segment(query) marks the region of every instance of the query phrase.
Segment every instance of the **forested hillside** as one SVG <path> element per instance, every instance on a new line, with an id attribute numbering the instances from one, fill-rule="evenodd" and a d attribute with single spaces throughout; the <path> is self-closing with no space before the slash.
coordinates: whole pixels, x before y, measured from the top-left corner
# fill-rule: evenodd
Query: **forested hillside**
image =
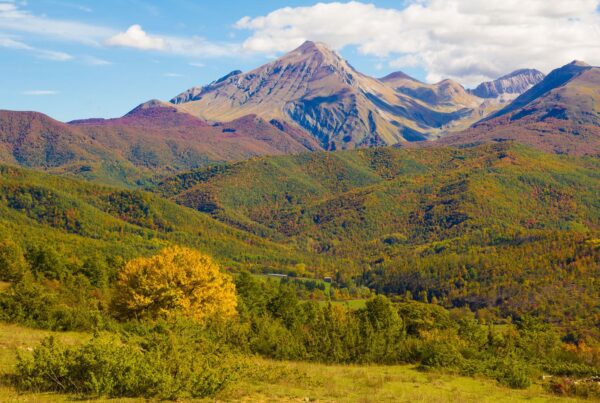
<path id="1" fill-rule="evenodd" d="M 599 274 L 600 260 L 598 241 L 600 226 L 600 166 L 595 158 L 575 158 L 544 154 L 519 145 L 506 143 L 463 149 L 407 150 L 384 148 L 325 154 L 309 154 L 253 160 L 181 174 L 158 183 L 158 191 L 179 203 L 209 214 L 219 220 L 271 240 L 293 246 L 303 251 L 333 257 L 346 263 L 314 268 L 318 274 L 332 276 L 342 283 L 355 281 L 379 291 L 399 295 L 409 294 L 421 300 L 437 300 L 447 306 L 469 306 L 475 310 L 491 310 L 502 316 L 536 312 L 552 322 L 599 320 L 598 285 L 588 279 Z M 580 296 L 576 299 L 568 297 L 575 292 Z"/>
<path id="2" fill-rule="evenodd" d="M 97 257 L 105 264 L 113 258 L 120 260 L 136 256 L 149 254 L 169 244 L 182 244 L 202 249 L 214 256 L 227 266 L 248 268 L 273 265 L 286 267 L 302 260 L 291 248 L 277 244 L 223 224 L 206 215 L 168 201 L 148 192 L 101 186 L 78 180 L 7 166 L 0 166 L 0 233 L 18 243 L 25 249 L 39 247 L 56 250 L 66 261 L 78 266 L 90 257 Z M 113 273 L 119 267 L 112 267 Z"/>

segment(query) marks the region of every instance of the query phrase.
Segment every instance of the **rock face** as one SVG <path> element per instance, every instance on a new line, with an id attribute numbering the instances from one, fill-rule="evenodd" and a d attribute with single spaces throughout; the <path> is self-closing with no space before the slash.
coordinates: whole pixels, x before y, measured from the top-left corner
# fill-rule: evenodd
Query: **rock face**
<path id="1" fill-rule="evenodd" d="M 449 136 L 441 140 L 443 144 L 467 144 L 483 142 L 514 140 L 547 151 L 580 155 L 587 154 L 596 155 L 600 154 L 600 68 L 590 66 L 582 62 L 575 61 L 553 71 L 540 82 L 518 97 L 510 104 L 480 121 L 467 131 Z"/>
<path id="2" fill-rule="evenodd" d="M 594 79 L 600 69 L 591 67 L 590 65 L 580 61 L 574 61 L 564 66 L 554 70 L 546 77 L 537 84 L 514 100 L 511 104 L 507 105 L 506 107 L 484 119 L 489 120 L 508 114 L 525 107 L 535 102 L 547 106 L 554 101 L 552 99 L 552 94 L 560 95 L 566 93 L 568 88 L 562 88 L 568 85 L 569 88 L 592 87 L 592 94 L 598 94 L 600 83 Z M 579 104 L 578 95 L 584 96 L 587 94 L 571 94 L 571 108 Z M 591 71 L 590 76 L 591 80 L 578 80 L 578 78 L 587 71 Z"/>
<path id="3" fill-rule="evenodd" d="M 331 150 L 380 145 L 390 145 L 429 138 L 450 123 L 465 118 L 472 111 L 468 109 L 478 103 L 453 104 L 453 91 L 458 90 L 473 99 L 460 85 L 442 85 L 436 89 L 441 101 L 429 102 L 426 95 L 397 91 L 390 82 L 402 78 L 418 85 L 426 85 L 400 73 L 390 76 L 386 82 L 359 73 L 336 53 L 322 44 L 308 41 L 295 50 L 272 62 L 246 73 L 234 72 L 206 86 L 190 89 L 170 100 L 178 108 L 194 115 L 210 121 L 230 120 L 249 114 L 255 114 L 267 120 L 273 119 L 300 127 L 314 137 L 324 149 Z"/>
<path id="4" fill-rule="evenodd" d="M 474 95 L 481 98 L 497 98 L 505 94 L 511 94 L 520 95 L 544 79 L 544 74 L 538 70 L 532 69 L 521 69 L 499 78 L 493 81 L 481 83 L 473 90 L 470 92 Z"/>

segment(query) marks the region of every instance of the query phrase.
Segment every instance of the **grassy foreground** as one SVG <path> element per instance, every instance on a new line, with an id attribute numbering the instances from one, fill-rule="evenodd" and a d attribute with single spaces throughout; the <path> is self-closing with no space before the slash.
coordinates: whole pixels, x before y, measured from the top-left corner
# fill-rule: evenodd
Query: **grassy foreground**
<path id="1" fill-rule="evenodd" d="M 434 372 L 422 372 L 409 365 L 393 366 L 338 366 L 291 362 L 282 362 L 253 358 L 247 375 L 217 395 L 217 401 L 236 401 L 251 402 L 264 401 L 381 402 L 511 402 L 519 401 L 540 402 L 552 401 L 559 402 L 573 402 L 579 400 L 554 397 L 545 393 L 540 385 L 536 384 L 525 390 L 514 390 L 502 387 L 495 382 L 487 379 L 469 378 Z M 21 393 L 5 383 L 5 376 L 13 373 L 17 353 L 27 354 L 46 336 L 53 335 L 66 344 L 82 343 L 90 336 L 84 333 L 70 332 L 53 332 L 0 323 L 0 375 L 3 381 L 0 387 L 0 402 L 82 401 L 73 395 Z M 100 401 L 146 401 L 142 399 L 113 399 Z"/>

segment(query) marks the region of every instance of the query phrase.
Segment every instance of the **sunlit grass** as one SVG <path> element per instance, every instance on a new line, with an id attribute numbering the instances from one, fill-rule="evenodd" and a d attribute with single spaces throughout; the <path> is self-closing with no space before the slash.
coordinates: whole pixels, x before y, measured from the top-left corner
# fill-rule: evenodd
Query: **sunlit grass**
<path id="1" fill-rule="evenodd" d="M 525 390 L 514 390 L 503 387 L 492 380 L 481 378 L 470 378 L 444 373 L 419 371 L 412 365 L 378 366 L 359 366 L 327 365 L 297 362 L 279 362 L 254 357 L 249 359 L 248 368 L 237 381 L 216 396 L 216 401 L 233 401 L 256 402 L 270 401 L 369 402 L 516 402 L 522 401 L 535 402 L 574 402 L 579 400 L 555 397 L 545 393 L 538 383 Z M 53 332 L 0 323 L 0 376 L 14 373 L 18 353 L 26 355 L 45 337 L 53 335 L 66 344 L 82 343 L 91 336 L 85 333 L 71 332 Z M 0 402 L 54 402 L 78 400 L 77 396 L 48 393 L 20 393 L 4 381 L 0 386 Z M 131 402 L 146 401 L 142 399 L 101 399 L 96 401 L 118 402 L 125 401 Z"/>

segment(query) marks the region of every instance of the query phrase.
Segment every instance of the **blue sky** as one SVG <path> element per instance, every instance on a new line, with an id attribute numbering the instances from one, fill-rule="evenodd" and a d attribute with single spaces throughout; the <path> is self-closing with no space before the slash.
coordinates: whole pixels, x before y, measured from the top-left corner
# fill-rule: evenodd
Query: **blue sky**
<path id="1" fill-rule="evenodd" d="M 63 121 L 79 118 L 120 116 L 140 103 L 153 98 L 167 100 L 190 87 L 207 83 L 235 69 L 249 70 L 297 46 L 305 39 L 323 41 L 336 49 L 360 71 L 377 77 L 399 69 L 423 80 L 433 82 L 449 77 L 469 86 L 522 67 L 538 68 L 545 72 L 575 59 L 582 59 L 594 64 L 600 64 L 600 26 L 597 0 L 530 0 L 525 3 L 520 0 L 437 0 L 350 2 L 315 2 L 299 0 L 278 1 L 130 0 L 77 1 L 67 0 L 0 0 L 0 109 L 37 110 Z"/>

